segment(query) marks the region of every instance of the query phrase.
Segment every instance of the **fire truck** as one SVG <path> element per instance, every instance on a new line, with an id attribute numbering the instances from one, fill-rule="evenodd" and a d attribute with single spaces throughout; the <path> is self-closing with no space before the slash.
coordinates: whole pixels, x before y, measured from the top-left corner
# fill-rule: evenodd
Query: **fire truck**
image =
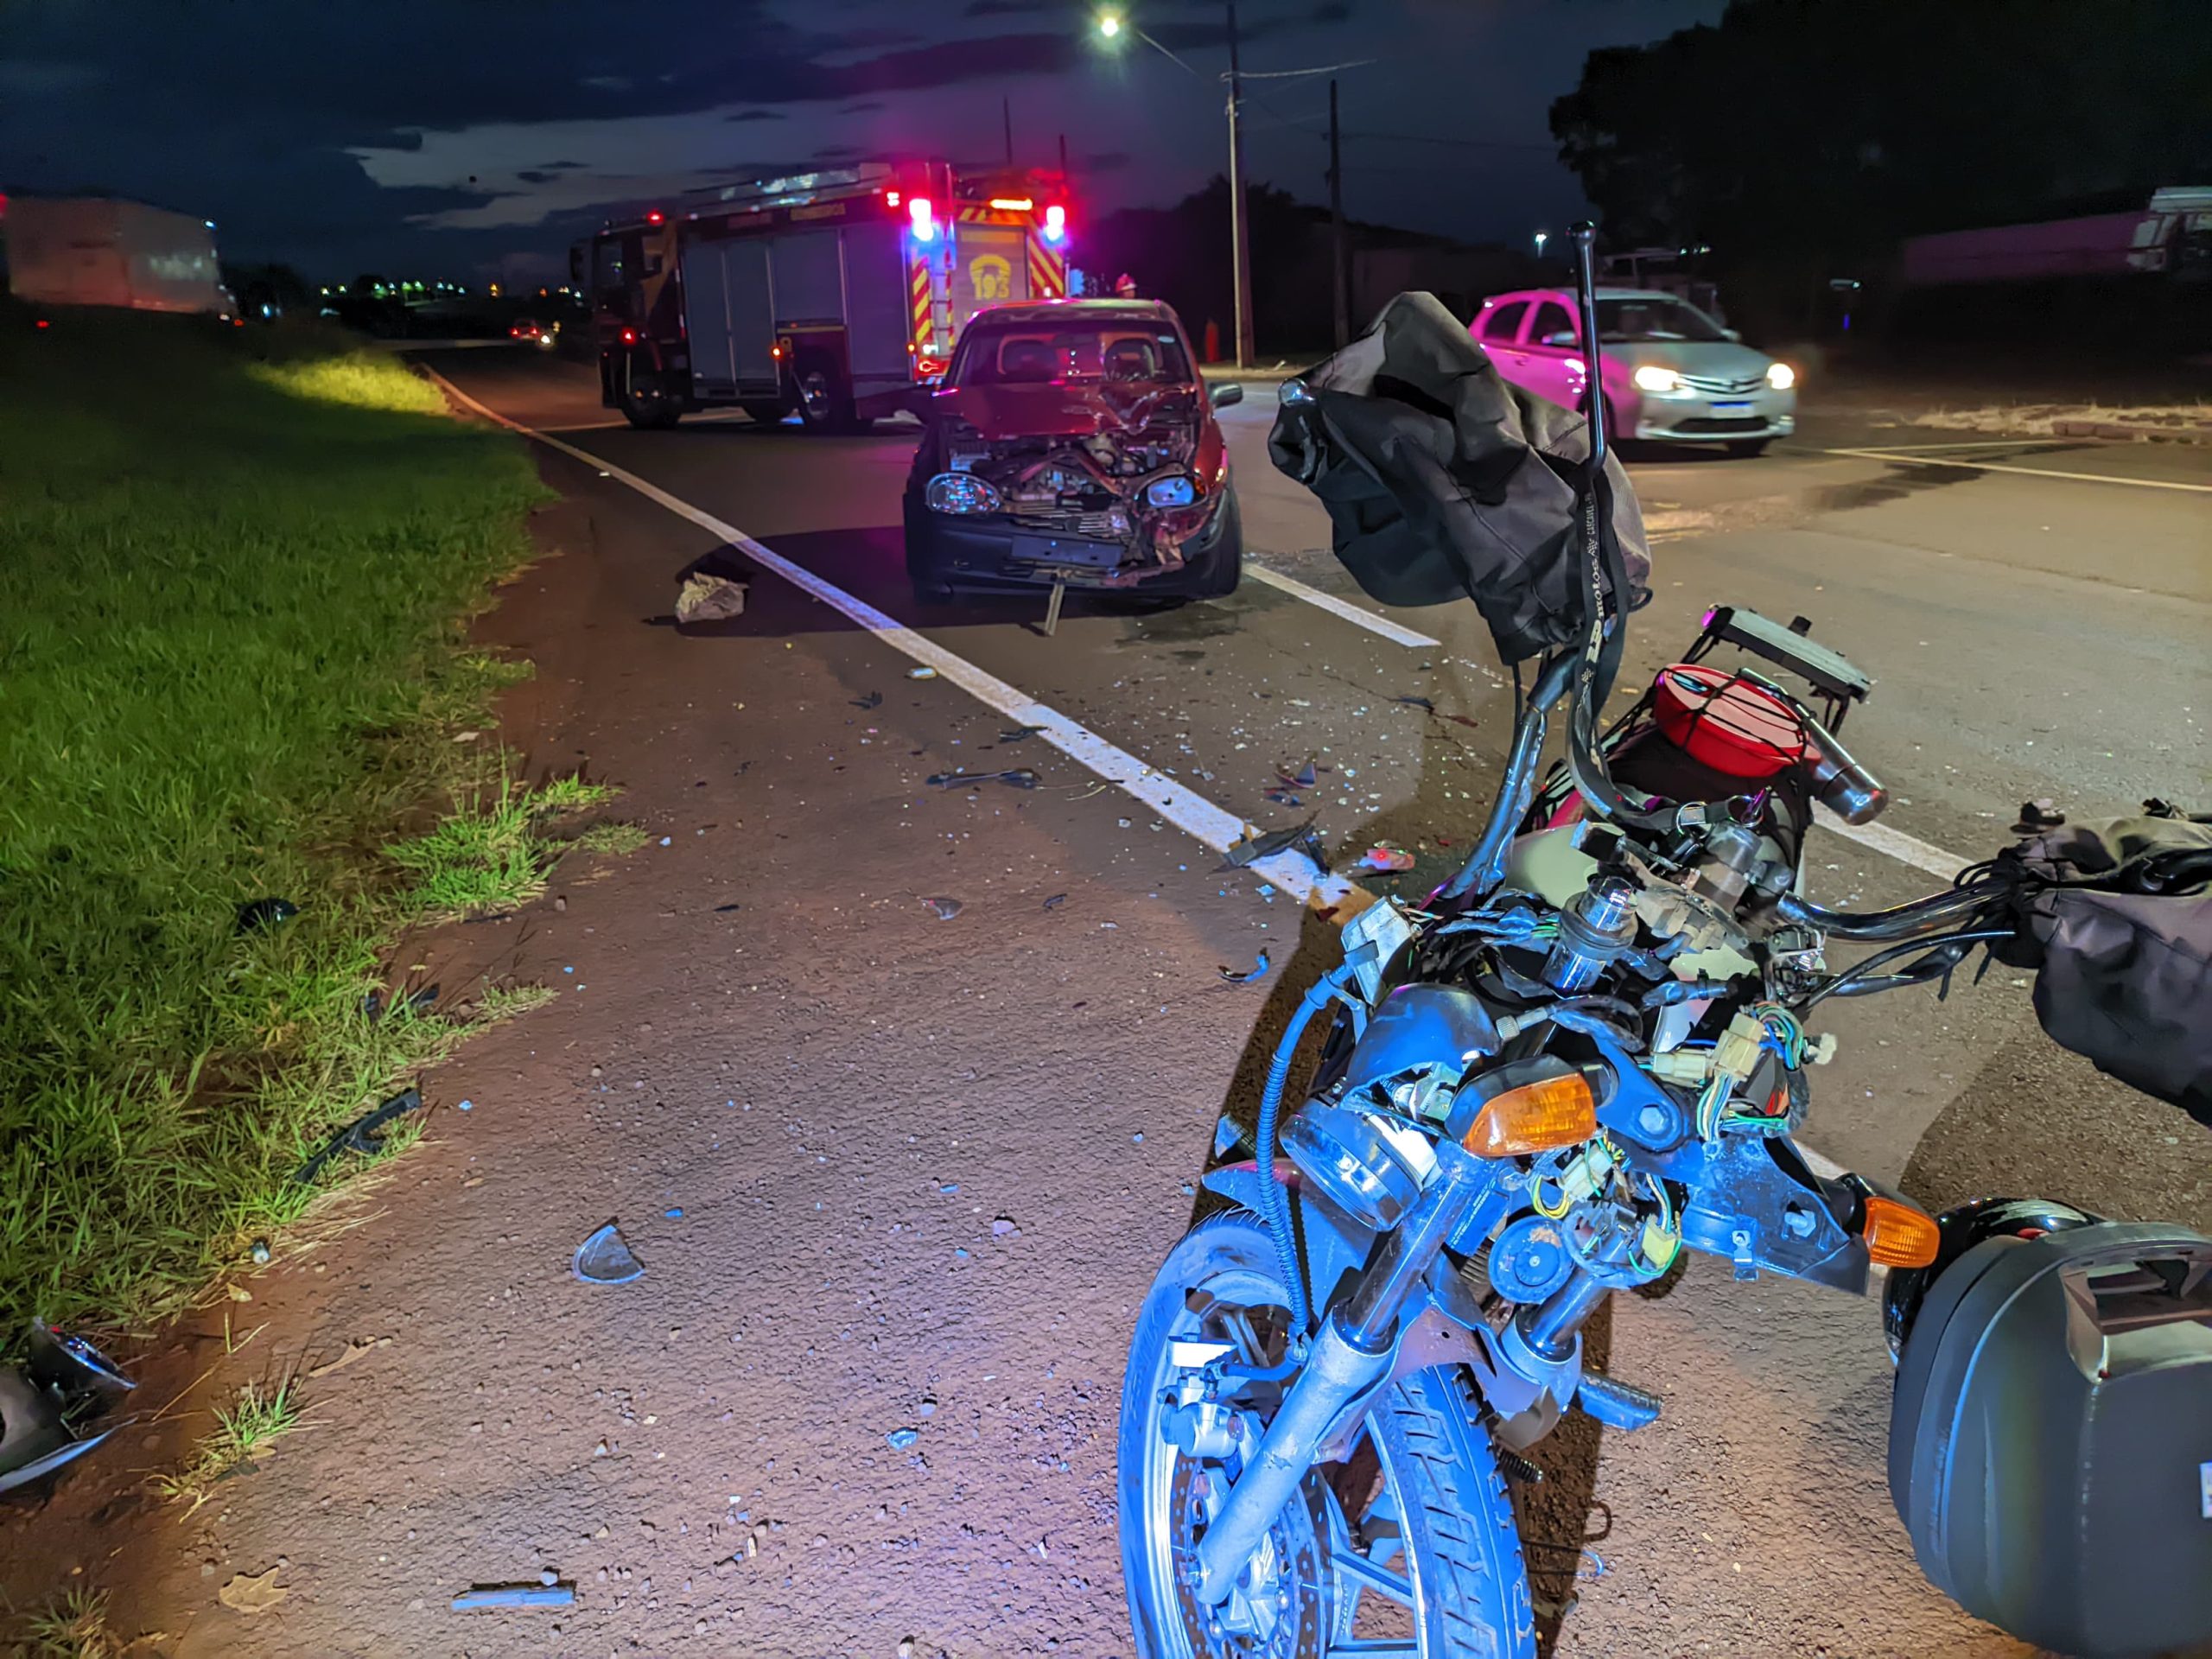
<path id="1" fill-rule="evenodd" d="M 883 162 L 710 188 L 606 228 L 571 250 L 571 277 L 590 297 L 603 403 L 640 428 L 671 428 L 688 411 L 734 406 L 764 422 L 797 412 L 808 427 L 840 429 L 899 410 L 944 375 L 958 331 L 980 306 L 1065 296 L 1071 217 L 1065 177 L 1056 172 L 962 170 L 944 161 Z"/>

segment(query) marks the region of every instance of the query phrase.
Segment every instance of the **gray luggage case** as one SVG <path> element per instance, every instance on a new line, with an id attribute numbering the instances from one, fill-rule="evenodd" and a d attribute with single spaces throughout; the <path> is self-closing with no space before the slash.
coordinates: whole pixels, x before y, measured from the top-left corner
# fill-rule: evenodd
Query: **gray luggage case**
<path id="1" fill-rule="evenodd" d="M 2104 1223 L 2031 1239 L 1992 1238 L 1964 1254 L 1929 1287 L 1902 1350 L 1893 1408 L 1889 1468 L 1891 1493 L 1928 1579 L 1967 1611 L 2029 1642 L 2075 1656 L 2154 1655 L 2212 1640 L 2212 1241 L 2173 1225 Z"/>

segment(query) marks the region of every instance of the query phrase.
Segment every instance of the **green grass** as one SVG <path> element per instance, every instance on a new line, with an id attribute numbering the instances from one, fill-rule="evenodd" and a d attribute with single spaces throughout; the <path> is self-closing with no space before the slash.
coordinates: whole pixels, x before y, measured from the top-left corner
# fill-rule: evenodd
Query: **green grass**
<path id="1" fill-rule="evenodd" d="M 216 1484 L 253 1460 L 280 1438 L 299 1427 L 302 1420 L 296 1387 L 292 1378 L 272 1384 L 250 1383 L 240 1388 L 233 1405 L 216 1408 L 216 1427 L 197 1442 L 192 1457 L 181 1469 L 154 1477 L 155 1490 L 166 1499 L 188 1504 L 188 1514 L 207 1501 Z"/>
<path id="2" fill-rule="evenodd" d="M 428 833 L 391 844 L 385 849 L 389 859 L 410 877 L 404 901 L 418 917 L 430 921 L 506 912 L 543 893 L 547 872 L 568 843 L 558 833 L 560 818 L 604 804 L 620 792 L 610 786 L 571 778 L 554 779 L 533 791 L 520 786 L 503 770 L 498 779 L 467 791 L 454 811 Z"/>
<path id="3" fill-rule="evenodd" d="M 22 1620 L 23 1639 L 19 1650 L 25 1659 L 120 1659 L 126 1649 L 108 1629 L 108 1604 L 106 1593 L 79 1586 L 68 1591 L 43 1610 Z"/>
<path id="4" fill-rule="evenodd" d="M 0 1332 L 30 1316 L 140 1327 L 185 1305 L 313 1198 L 285 1179 L 312 1147 L 459 1038 L 449 1019 L 365 1014 L 363 995 L 385 978 L 380 944 L 422 909 L 380 850 L 449 796 L 480 800 L 493 745 L 454 743 L 454 728 L 485 724 L 489 693 L 528 669 L 461 649 L 461 625 L 497 578 L 529 557 L 524 513 L 543 491 L 514 438 L 447 418 L 435 392 L 391 358 L 278 329 L 222 333 L 171 318 L 70 318 L 35 334 L 0 306 Z M 241 935 L 236 907 L 267 894 L 297 903 L 295 920 Z M 474 828 L 460 836 L 481 852 L 498 839 Z"/>

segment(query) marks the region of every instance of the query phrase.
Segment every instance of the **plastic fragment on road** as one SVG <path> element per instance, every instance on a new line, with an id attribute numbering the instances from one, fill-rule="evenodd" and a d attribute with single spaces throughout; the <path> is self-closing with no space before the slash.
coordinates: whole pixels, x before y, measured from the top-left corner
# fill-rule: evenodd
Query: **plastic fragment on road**
<path id="1" fill-rule="evenodd" d="M 887 1444 L 894 1450 L 903 1450 L 914 1445 L 919 1439 L 919 1431 L 911 1427 L 902 1427 L 888 1432 L 885 1437 Z"/>
<path id="2" fill-rule="evenodd" d="M 1065 902 L 1069 895 L 1063 893 L 1049 896 L 1043 901 L 1042 908 L 1049 912 L 1056 909 Z"/>
<path id="3" fill-rule="evenodd" d="M 537 1585 L 493 1586 L 474 1589 L 455 1596 L 450 1605 L 453 1611 L 499 1609 L 563 1608 L 575 1605 L 575 1592 L 570 1586 Z"/>
<path id="4" fill-rule="evenodd" d="M 924 680 L 933 679 L 938 677 L 937 669 L 925 665 L 908 670 L 907 677 L 915 680 Z"/>
<path id="5" fill-rule="evenodd" d="M 1317 819 L 1310 817 L 1301 824 L 1258 836 L 1248 834 L 1225 849 L 1224 868 L 1240 868 L 1282 852 L 1295 850 L 1304 853 L 1318 869 L 1326 872 L 1325 856 L 1313 834 Z"/>
<path id="6" fill-rule="evenodd" d="M 1301 807 L 1303 804 L 1301 798 L 1284 789 L 1276 789 L 1267 791 L 1265 798 L 1272 804 L 1294 808 Z"/>
<path id="7" fill-rule="evenodd" d="M 1038 786 L 1039 776 L 1033 770 L 1027 768 L 1014 768 L 994 772 L 972 773 L 962 772 L 944 772 L 931 775 L 925 779 L 926 786 L 941 789 L 995 782 L 1021 790 L 1033 790 Z"/>
<path id="8" fill-rule="evenodd" d="M 632 1282 L 644 1275 L 645 1268 L 621 1236 L 616 1224 L 610 1222 L 593 1233 L 575 1251 L 571 1268 L 578 1279 L 588 1283 L 613 1286 Z"/>
<path id="9" fill-rule="evenodd" d="M 236 910 L 235 931 L 239 934 L 269 931 L 289 921 L 298 914 L 298 906 L 294 902 L 282 897 L 268 896 L 241 903 Z"/>
<path id="10" fill-rule="evenodd" d="M 881 706 L 884 699 L 880 691 L 871 690 L 851 701 L 851 706 L 864 710 L 872 710 Z"/>
<path id="11" fill-rule="evenodd" d="M 1420 709 L 1433 715 L 1438 712 L 1433 702 L 1428 697 L 1408 695 L 1396 696 L 1392 699 L 1394 702 Z"/>
<path id="12" fill-rule="evenodd" d="M 1238 971 L 1225 965 L 1217 966 L 1217 972 L 1223 980 L 1232 984 L 1245 984 L 1256 981 L 1267 974 L 1271 967 L 1271 959 L 1268 951 L 1262 950 L 1257 953 L 1255 965 L 1249 970 Z"/>
<path id="13" fill-rule="evenodd" d="M 1001 743 L 1015 743 L 1040 734 L 1046 728 L 1037 725 L 1022 725 L 1007 728 L 1001 732 L 997 741 Z"/>
<path id="14" fill-rule="evenodd" d="M 1286 788 L 1311 788 L 1315 786 L 1317 779 L 1315 767 L 1310 760 L 1294 773 L 1286 769 L 1279 769 L 1278 774 Z"/>
<path id="15" fill-rule="evenodd" d="M 259 1575 L 237 1575 L 219 1588 L 218 1596 L 222 1604 L 241 1612 L 255 1615 L 272 1609 L 289 1594 L 289 1587 L 277 1586 L 273 1582 L 283 1567 L 273 1567 Z"/>
<path id="16" fill-rule="evenodd" d="M 1414 869 L 1415 860 L 1414 854 L 1385 843 L 1377 843 L 1368 849 L 1351 868 L 1355 871 L 1370 874 L 1402 874 Z"/>
<path id="17" fill-rule="evenodd" d="M 958 916 L 965 906 L 961 900 L 949 897 L 925 897 L 920 902 L 933 912 L 939 919 L 949 921 Z"/>
<path id="18" fill-rule="evenodd" d="M 728 620 L 743 614 L 747 585 L 741 582 L 698 570 L 686 578 L 677 599 L 676 613 L 678 623 L 687 624 Z"/>

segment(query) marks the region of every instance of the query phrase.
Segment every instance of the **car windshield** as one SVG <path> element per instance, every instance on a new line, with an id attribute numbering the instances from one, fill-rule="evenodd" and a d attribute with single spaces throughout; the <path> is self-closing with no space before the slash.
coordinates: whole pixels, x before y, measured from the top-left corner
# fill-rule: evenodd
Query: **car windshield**
<path id="1" fill-rule="evenodd" d="M 1727 338 L 1719 325 L 1686 302 L 1665 297 L 1599 299 L 1597 303 L 1601 341 L 1614 343 L 1651 342 L 1714 342 Z"/>
<path id="2" fill-rule="evenodd" d="M 1071 325 L 1056 321 L 1051 324 L 972 327 L 963 336 L 949 379 L 956 385 L 1045 384 L 1071 379 L 1094 379 L 1111 382 L 1185 384 L 1192 378 L 1187 359 L 1173 327 L 1125 321 Z"/>

